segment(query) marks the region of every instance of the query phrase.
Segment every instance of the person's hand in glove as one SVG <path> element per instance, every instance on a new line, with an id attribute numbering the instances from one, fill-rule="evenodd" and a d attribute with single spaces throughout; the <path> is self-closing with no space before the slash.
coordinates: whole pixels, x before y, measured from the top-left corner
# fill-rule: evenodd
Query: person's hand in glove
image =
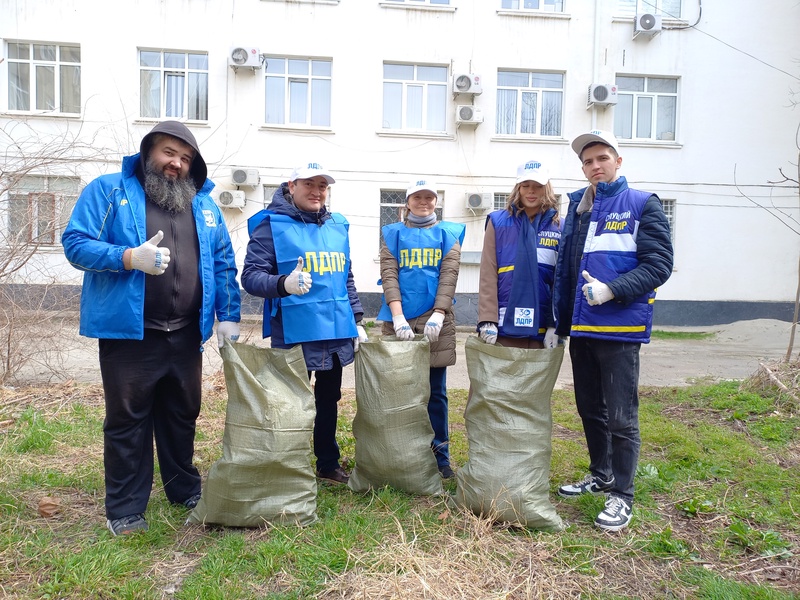
<path id="1" fill-rule="evenodd" d="M 399 314 L 392 317 L 396 337 L 401 340 L 406 341 L 414 340 L 414 332 L 403 315 Z"/>
<path id="2" fill-rule="evenodd" d="M 582 290 L 584 297 L 588 300 L 588 304 L 593 306 L 600 305 L 613 299 L 614 295 L 608 285 L 596 279 L 589 274 L 585 269 L 581 274 L 587 283 L 582 286 Z"/>
<path id="3" fill-rule="evenodd" d="M 230 321 L 224 321 L 219 323 L 217 327 L 218 347 L 222 348 L 226 339 L 232 342 L 238 341 L 240 333 L 240 328 L 238 323 Z"/>
<path id="4" fill-rule="evenodd" d="M 160 275 L 164 273 L 170 261 L 170 252 L 169 248 L 157 246 L 163 238 L 163 231 L 159 230 L 154 236 L 138 247 L 131 249 L 130 258 L 131 269 L 135 269 L 151 275 Z"/>
<path id="5" fill-rule="evenodd" d="M 486 343 L 492 345 L 496 344 L 498 335 L 497 323 L 485 322 L 479 326 L 479 338 Z"/>
<path id="6" fill-rule="evenodd" d="M 555 328 L 547 328 L 543 342 L 544 348 L 549 349 L 553 349 L 557 347 L 559 341 L 558 337 L 555 332 Z"/>
<path id="7" fill-rule="evenodd" d="M 310 273 L 303 272 L 304 262 L 303 257 L 298 257 L 297 266 L 284 280 L 284 288 L 289 294 L 298 295 L 303 295 L 310 291 L 312 284 L 312 278 Z"/>
<path id="8" fill-rule="evenodd" d="M 361 324 L 357 324 L 357 330 L 358 334 L 357 337 L 353 338 L 354 344 L 354 352 L 359 352 L 360 344 L 368 341 L 368 336 L 365 329 Z"/>
<path id="9" fill-rule="evenodd" d="M 431 342 L 437 342 L 442 328 L 442 327 L 445 314 L 434 310 L 426 324 L 424 330 L 424 336 Z"/>

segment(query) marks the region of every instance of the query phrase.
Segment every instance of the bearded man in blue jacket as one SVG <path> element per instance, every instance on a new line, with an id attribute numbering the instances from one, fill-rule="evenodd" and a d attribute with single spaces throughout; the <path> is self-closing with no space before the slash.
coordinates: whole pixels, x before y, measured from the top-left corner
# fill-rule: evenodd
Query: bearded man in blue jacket
<path id="1" fill-rule="evenodd" d="M 165 494 L 170 501 L 193 509 L 201 496 L 201 478 L 193 463 L 195 428 L 201 405 L 202 350 L 204 342 L 211 337 L 216 314 L 218 343 L 239 338 L 240 296 L 234 253 L 225 222 L 209 194 L 214 185 L 207 177 L 207 168 L 193 135 L 183 123 L 168 120 L 155 126 L 142 140 L 139 153 L 123 159 L 122 172 L 100 176 L 85 186 L 61 239 L 66 257 L 73 266 L 84 271 L 80 316 L 80 335 L 99 338 L 99 357 L 105 398 L 104 451 L 107 526 L 114 536 L 148 529 L 144 515 L 153 483 L 154 467 L 153 441 L 154 437 Z"/>
<path id="2" fill-rule="evenodd" d="M 656 288 L 666 282 L 672 272 L 673 256 L 669 224 L 657 195 L 629 188 L 626 179 L 617 174 L 622 163 L 617 140 L 610 132 L 595 130 L 578 136 L 572 143 L 590 185 L 570 194 L 557 263 L 554 296 L 557 336 L 570 336 L 569 345 L 577 410 L 582 420 L 590 458 L 589 473 L 582 481 L 561 486 L 557 492 L 564 497 L 574 497 L 584 494 L 607 494 L 605 508 L 596 518 L 595 525 L 607 531 L 618 531 L 628 526 L 632 513 L 635 475 L 641 443 L 638 418 L 639 351 L 641 344 L 649 342 Z"/>

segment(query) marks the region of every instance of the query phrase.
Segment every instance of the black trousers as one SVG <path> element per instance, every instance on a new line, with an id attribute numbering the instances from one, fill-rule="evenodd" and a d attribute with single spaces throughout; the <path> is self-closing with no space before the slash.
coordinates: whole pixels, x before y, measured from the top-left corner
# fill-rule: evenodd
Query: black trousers
<path id="1" fill-rule="evenodd" d="M 309 380 L 314 372 L 314 390 L 316 410 L 313 432 L 313 447 L 317 459 L 316 466 L 317 470 L 325 472 L 333 470 L 340 466 L 340 449 L 336 440 L 336 435 L 338 415 L 338 402 L 341 398 L 341 386 L 343 369 L 337 353 L 332 356 L 333 362 L 333 369 L 325 371 L 308 371 Z"/>
<path id="2" fill-rule="evenodd" d="M 168 500 L 179 503 L 200 491 L 201 478 L 193 463 L 195 428 L 201 405 L 202 355 L 201 350 L 202 342 L 198 323 L 193 323 L 176 331 L 168 332 L 146 329 L 142 340 L 99 339 L 99 357 L 104 390 L 106 414 L 104 422 L 104 460 L 106 495 L 106 513 L 109 520 L 145 512 L 153 483 L 154 471 L 153 437 L 156 445 L 161 477 Z"/>

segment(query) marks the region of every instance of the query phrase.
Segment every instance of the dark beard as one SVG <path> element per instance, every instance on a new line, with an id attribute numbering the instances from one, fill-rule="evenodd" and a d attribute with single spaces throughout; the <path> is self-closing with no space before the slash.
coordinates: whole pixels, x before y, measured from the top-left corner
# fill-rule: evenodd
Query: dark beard
<path id="1" fill-rule="evenodd" d="M 160 208 L 172 213 L 182 213 L 189 207 L 197 192 L 192 177 L 173 179 L 165 176 L 157 171 L 150 159 L 145 162 L 144 172 L 146 197 Z"/>

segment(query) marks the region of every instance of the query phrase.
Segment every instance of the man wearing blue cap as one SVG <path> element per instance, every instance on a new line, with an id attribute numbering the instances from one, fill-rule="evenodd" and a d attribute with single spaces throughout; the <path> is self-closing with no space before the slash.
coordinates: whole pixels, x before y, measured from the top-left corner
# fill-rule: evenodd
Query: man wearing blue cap
<path id="1" fill-rule="evenodd" d="M 569 349 L 572 364 L 577 410 L 582 420 L 590 458 L 589 473 L 582 481 L 561 486 L 557 492 L 564 497 L 575 497 L 586 493 L 607 495 L 605 507 L 595 520 L 595 526 L 608 531 L 618 531 L 628 526 L 632 512 L 634 481 L 641 442 L 638 419 L 639 352 L 641 344 L 649 342 L 656 288 L 666 282 L 672 272 L 673 256 L 669 224 L 657 195 L 629 188 L 626 179 L 617 174 L 622 162 L 616 138 L 609 132 L 596 130 L 578 136 L 572 143 L 590 186 L 570 194 L 557 264 L 554 297 L 557 336 L 570 336 Z"/>

